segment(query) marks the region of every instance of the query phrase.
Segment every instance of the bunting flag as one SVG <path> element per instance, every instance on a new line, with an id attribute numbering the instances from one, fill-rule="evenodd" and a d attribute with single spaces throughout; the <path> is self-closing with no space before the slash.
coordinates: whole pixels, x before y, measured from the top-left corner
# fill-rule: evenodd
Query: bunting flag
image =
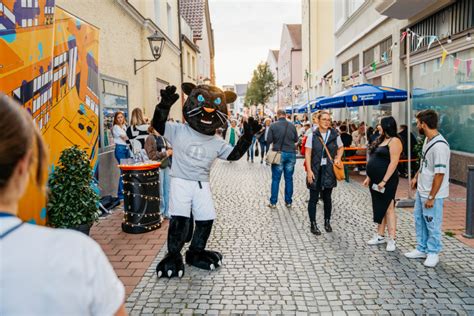
<path id="1" fill-rule="evenodd" d="M 441 58 L 441 62 L 440 66 L 442 67 L 444 63 L 448 53 L 444 48 L 442 54 Z"/>
<path id="2" fill-rule="evenodd" d="M 467 60 L 466 63 L 466 76 L 469 77 L 470 77 L 471 70 L 472 58 L 471 60 Z"/>
<path id="3" fill-rule="evenodd" d="M 407 36 L 407 32 L 406 31 L 402 33 L 402 38 L 401 36 L 400 42 L 402 42 L 405 38 Z"/>
<path id="4" fill-rule="evenodd" d="M 456 75 L 459 69 L 459 67 L 461 60 L 457 58 L 454 61 L 453 67 Z"/>
<path id="5" fill-rule="evenodd" d="M 374 60 L 372 64 L 371 63 L 372 70 L 375 74 L 377 67 L 377 65 L 375 61 Z"/>
<path id="6" fill-rule="evenodd" d="M 429 50 L 432 44 L 437 40 L 437 36 L 430 36 L 430 38 L 427 50 Z"/>
<path id="7" fill-rule="evenodd" d="M 417 45 L 415 49 L 415 52 L 418 50 L 422 43 L 424 39 L 424 36 L 418 36 L 418 41 Z"/>

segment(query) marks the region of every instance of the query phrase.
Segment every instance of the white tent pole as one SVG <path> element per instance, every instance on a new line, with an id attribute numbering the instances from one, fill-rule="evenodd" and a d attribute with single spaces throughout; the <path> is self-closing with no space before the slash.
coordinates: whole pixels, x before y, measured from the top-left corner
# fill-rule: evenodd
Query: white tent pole
<path id="1" fill-rule="evenodd" d="M 408 27 L 406 31 L 407 33 L 406 40 L 407 62 L 407 120 L 407 129 L 408 135 L 407 140 L 408 138 L 407 145 L 408 145 L 407 149 L 408 153 L 407 152 L 408 162 L 408 198 L 413 199 L 411 186 L 410 182 L 411 178 L 411 92 L 411 81 L 410 74 L 411 70 L 410 65 L 410 41 L 408 37 L 412 34 L 410 34 L 410 30 Z"/>

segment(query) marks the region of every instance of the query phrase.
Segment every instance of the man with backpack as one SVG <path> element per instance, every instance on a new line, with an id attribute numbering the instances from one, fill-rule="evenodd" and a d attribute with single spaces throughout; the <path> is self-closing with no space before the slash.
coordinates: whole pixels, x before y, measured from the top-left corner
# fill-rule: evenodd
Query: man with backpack
<path id="1" fill-rule="evenodd" d="M 437 130 L 438 124 L 438 114 L 433 110 L 425 110 L 418 113 L 416 116 L 417 127 L 421 135 L 425 135 L 426 137 L 423 147 L 419 170 L 411 182 L 412 187 L 417 189 L 414 212 L 417 246 L 415 250 L 405 254 L 406 257 L 411 259 L 426 258 L 423 264 L 427 267 L 435 267 L 439 261 L 439 254 L 442 248 L 442 234 L 441 230 L 443 218 L 443 200 L 449 196 L 449 182 L 450 150 L 448 142 L 445 139 Z"/>

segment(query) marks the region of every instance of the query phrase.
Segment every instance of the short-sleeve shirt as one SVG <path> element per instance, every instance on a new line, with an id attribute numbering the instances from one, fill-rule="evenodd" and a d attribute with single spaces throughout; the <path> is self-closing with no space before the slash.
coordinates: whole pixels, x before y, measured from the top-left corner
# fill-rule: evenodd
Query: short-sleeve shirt
<path id="1" fill-rule="evenodd" d="M 184 124 L 171 122 L 166 122 L 164 138 L 167 138 L 173 147 L 173 163 L 171 169 L 170 176 L 188 180 L 206 182 L 210 182 L 210 169 L 213 163 L 217 158 L 225 160 L 233 150 L 233 147 L 227 143 L 220 137 L 216 135 L 205 135 L 194 130 L 188 124 Z"/>
<path id="2" fill-rule="evenodd" d="M 125 301 L 125 289 L 99 245 L 95 241 L 83 234 L 75 231 L 62 229 L 55 229 L 29 224 L 24 224 L 0 240 L 0 252 L 1 256 L 0 273 L 0 290 L 1 296 L 0 315 L 114 315 Z M 5 217 L 0 220 L 0 230 L 1 234 L 20 223 L 20 219 L 13 217 Z"/>
<path id="3" fill-rule="evenodd" d="M 125 141 L 120 137 L 123 136 L 127 136 L 126 133 L 126 127 L 124 124 L 122 127 L 118 125 L 114 125 L 112 129 L 112 131 L 114 142 L 117 145 L 127 145 L 126 141 Z"/>
<path id="4" fill-rule="evenodd" d="M 422 157 L 426 155 L 425 159 L 420 162 L 420 170 L 417 183 L 417 190 L 421 197 L 427 198 L 430 194 L 435 174 L 444 174 L 443 181 L 438 192 L 434 198 L 447 198 L 449 195 L 449 177 L 450 155 L 450 149 L 444 137 L 439 134 L 428 142 L 426 138 L 422 150 Z M 434 144 L 432 148 L 426 153 L 431 144 Z M 436 141 L 443 141 L 435 144 Z"/>
<path id="5" fill-rule="evenodd" d="M 305 145 L 306 148 L 312 148 L 313 138 L 313 133 L 310 133 L 307 138 Z M 321 133 L 323 140 L 328 139 L 330 139 L 329 138 L 331 131 L 331 130 L 327 129 L 329 130 L 325 133 Z M 336 143 L 337 141 L 337 147 L 339 148 L 344 146 L 340 136 L 338 134 L 337 138 Z"/>

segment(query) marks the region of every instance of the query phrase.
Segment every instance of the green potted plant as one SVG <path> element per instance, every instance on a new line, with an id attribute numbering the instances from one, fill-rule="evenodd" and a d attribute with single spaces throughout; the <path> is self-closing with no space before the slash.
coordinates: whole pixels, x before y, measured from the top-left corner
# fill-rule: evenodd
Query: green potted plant
<path id="1" fill-rule="evenodd" d="M 47 207 L 47 221 L 50 226 L 58 228 L 69 228 L 78 230 L 88 235 L 92 225 L 98 218 L 98 207 L 99 197 L 92 187 L 93 173 L 87 153 L 75 145 L 62 151 L 58 164 L 52 172 L 48 181 L 49 192 L 49 197 Z"/>

